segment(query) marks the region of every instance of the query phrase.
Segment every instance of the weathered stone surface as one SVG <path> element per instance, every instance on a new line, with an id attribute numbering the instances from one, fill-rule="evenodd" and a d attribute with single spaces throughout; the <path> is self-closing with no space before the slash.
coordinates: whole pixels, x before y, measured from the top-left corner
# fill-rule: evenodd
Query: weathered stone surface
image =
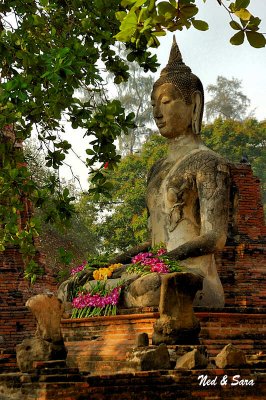
<path id="1" fill-rule="evenodd" d="M 190 369 L 188 370 L 195 369 L 201 369 L 206 368 L 208 363 L 208 359 L 204 353 L 200 352 L 200 350 L 198 349 L 193 349 L 193 350 L 185 354 L 179 358 L 177 360 L 176 364 L 175 369 Z"/>
<path id="2" fill-rule="evenodd" d="M 71 302 L 65 302 L 63 303 L 64 309 L 64 313 L 63 311 L 62 319 L 64 319 L 71 318 L 71 314 L 72 314 L 73 307 Z"/>
<path id="3" fill-rule="evenodd" d="M 20 374 L 16 373 L 1 373 L 0 376 L 0 400 L 21 400 L 23 399 L 23 395 L 21 391 Z"/>
<path id="4" fill-rule="evenodd" d="M 159 302 L 160 294 L 161 279 L 161 275 L 155 273 L 151 273 L 151 274 L 143 276 L 132 282 L 129 286 L 125 291 L 124 296 L 124 305 L 129 308 L 135 307 L 158 306 Z"/>
<path id="5" fill-rule="evenodd" d="M 203 288 L 195 298 L 195 305 L 211 307 L 223 307 L 224 303 L 223 289 L 215 265 L 214 253 L 224 247 L 227 238 L 229 206 L 230 172 L 228 162 L 219 155 L 207 148 L 203 143 L 200 137 L 201 122 L 203 113 L 204 101 L 204 91 L 200 81 L 183 62 L 181 54 L 176 43 L 174 41 L 167 66 L 162 70 L 160 78 L 155 82 L 151 96 L 155 120 L 161 135 L 168 139 L 168 153 L 166 157 L 156 162 L 150 171 L 146 196 L 151 230 L 152 244 L 165 243 L 168 256 L 189 268 L 199 268 L 204 276 Z"/>
<path id="6" fill-rule="evenodd" d="M 149 346 L 149 339 L 148 334 L 144 332 L 145 333 L 142 333 L 138 334 L 137 338 L 136 339 L 136 347 L 140 347 Z"/>
<path id="7" fill-rule="evenodd" d="M 167 346 L 163 344 L 157 347 L 153 346 L 141 348 L 136 348 L 131 351 L 128 355 L 128 369 L 131 370 L 145 371 L 154 370 L 170 369 L 171 365 L 170 362 L 170 358 L 167 347 Z"/>
<path id="8" fill-rule="evenodd" d="M 216 356 L 215 361 L 216 365 L 218 368 L 222 368 L 239 367 L 247 364 L 246 357 L 245 353 L 241 350 L 237 348 L 230 343 L 224 347 L 220 353 Z"/>
<path id="9" fill-rule="evenodd" d="M 193 301 L 196 293 L 202 286 L 202 276 L 189 272 L 184 272 L 182 273 L 178 273 L 166 274 L 161 276 L 161 287 L 159 309 L 160 316 L 154 325 L 154 331 L 152 339 L 153 344 L 158 344 L 162 343 L 171 344 L 194 344 L 198 343 L 198 335 L 200 331 L 200 325 L 198 320 L 195 316 L 193 310 Z"/>
<path id="10" fill-rule="evenodd" d="M 32 297 L 26 302 L 26 306 L 30 309 L 37 321 L 37 330 L 36 335 L 44 340 L 54 342 L 58 342 L 62 341 L 62 337 L 60 327 L 60 322 L 64 311 L 64 307 L 62 303 L 58 298 L 53 295 L 40 294 Z"/>
<path id="11" fill-rule="evenodd" d="M 111 290 L 112 289 L 117 286 L 118 286 L 119 282 L 121 282 L 121 279 L 117 278 L 116 279 L 110 278 L 106 280 L 106 288 Z M 91 280 L 85 284 L 84 287 L 85 289 L 89 291 L 92 288 L 97 285 L 99 281 L 97 280 Z"/>
<path id="12" fill-rule="evenodd" d="M 22 372 L 28 372 L 32 370 L 34 361 L 43 361 L 65 359 L 67 354 L 62 338 L 60 324 L 64 309 L 63 302 L 53 295 L 41 294 L 32 297 L 27 301 L 26 305 L 32 312 L 37 321 L 37 330 L 34 338 L 26 339 L 20 344 L 16 346 L 17 360 L 17 364 Z"/>
<path id="13" fill-rule="evenodd" d="M 74 288 L 83 286 L 84 285 L 89 281 L 93 279 L 93 272 L 90 270 L 84 270 L 80 272 L 80 273 L 70 277 L 70 278 L 62 283 L 59 287 L 57 292 L 57 296 L 62 302 L 66 302 L 70 300 L 70 294 L 73 290 Z"/>
<path id="14" fill-rule="evenodd" d="M 41 339 L 43 338 L 33 337 L 35 338 L 26 339 L 20 344 L 16 346 L 17 359 L 17 363 L 19 368 L 22 372 L 28 372 L 33 370 L 33 364 L 35 361 L 39 361 L 58 360 L 66 358 L 66 351 L 63 342 L 54 343 Z"/>
<path id="15" fill-rule="evenodd" d="M 207 350 L 206 346 L 202 345 L 168 345 L 168 350 L 170 357 L 171 365 L 173 369 L 174 369 L 178 359 L 180 358 L 189 352 L 194 351 L 192 350 L 197 349 L 200 353 L 205 355 L 206 358 L 208 358 Z"/>

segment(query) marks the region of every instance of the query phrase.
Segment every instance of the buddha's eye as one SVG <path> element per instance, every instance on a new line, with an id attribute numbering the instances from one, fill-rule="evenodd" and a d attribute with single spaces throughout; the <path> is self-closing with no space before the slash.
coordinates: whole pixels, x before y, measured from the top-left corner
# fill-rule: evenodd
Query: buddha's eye
<path id="1" fill-rule="evenodd" d="M 163 104 L 167 104 L 171 102 L 171 99 L 169 98 L 163 98 L 162 101 Z"/>

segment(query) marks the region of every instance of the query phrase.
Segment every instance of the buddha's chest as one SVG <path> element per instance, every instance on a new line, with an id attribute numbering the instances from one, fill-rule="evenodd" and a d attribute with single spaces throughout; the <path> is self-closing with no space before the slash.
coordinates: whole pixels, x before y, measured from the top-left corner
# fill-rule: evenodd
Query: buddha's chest
<path id="1" fill-rule="evenodd" d="M 199 205 L 196 181 L 196 172 L 186 160 L 182 162 L 170 164 L 162 164 L 154 177 L 149 182 L 147 193 L 147 201 L 150 217 L 151 229 L 158 225 L 162 226 L 168 236 L 168 234 L 176 229 L 179 223 L 186 220 L 195 225 L 199 225 Z"/>

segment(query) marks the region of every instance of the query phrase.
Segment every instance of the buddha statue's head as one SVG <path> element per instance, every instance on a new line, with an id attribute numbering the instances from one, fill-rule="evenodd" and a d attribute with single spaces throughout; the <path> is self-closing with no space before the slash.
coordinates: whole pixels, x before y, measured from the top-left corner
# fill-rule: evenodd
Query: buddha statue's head
<path id="1" fill-rule="evenodd" d="M 199 78 L 191 72 L 190 68 L 184 64 L 182 57 L 174 37 L 173 43 L 170 54 L 168 64 L 161 72 L 160 78 L 154 84 L 151 97 L 153 109 L 153 113 L 156 124 L 162 136 L 169 138 L 173 138 L 183 134 L 189 133 L 200 134 L 203 113 L 204 99 L 204 92 L 202 84 Z"/>

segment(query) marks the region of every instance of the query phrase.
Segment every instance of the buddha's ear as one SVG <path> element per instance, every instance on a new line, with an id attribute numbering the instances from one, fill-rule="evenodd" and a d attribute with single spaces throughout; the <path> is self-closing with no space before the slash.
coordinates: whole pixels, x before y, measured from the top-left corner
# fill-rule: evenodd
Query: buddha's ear
<path id="1" fill-rule="evenodd" d="M 203 104 L 203 100 L 202 93 L 199 91 L 195 91 L 192 95 L 192 106 L 193 104 L 192 113 L 192 129 L 194 134 L 199 134 L 201 129 L 202 111 Z"/>

